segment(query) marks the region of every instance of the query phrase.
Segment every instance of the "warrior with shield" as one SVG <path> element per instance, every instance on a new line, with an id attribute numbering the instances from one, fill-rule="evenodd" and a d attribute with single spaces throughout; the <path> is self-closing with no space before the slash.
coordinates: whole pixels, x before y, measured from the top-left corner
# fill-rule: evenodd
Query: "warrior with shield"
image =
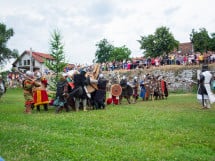
<path id="1" fill-rule="evenodd" d="M 129 104 L 131 103 L 130 100 L 130 98 L 133 94 L 133 90 L 131 86 L 129 84 L 128 86 L 127 78 L 124 76 L 123 76 L 120 82 L 120 86 L 122 87 L 122 92 L 119 98 L 119 102 L 121 105 L 122 99 L 122 98 L 126 98 Z"/>

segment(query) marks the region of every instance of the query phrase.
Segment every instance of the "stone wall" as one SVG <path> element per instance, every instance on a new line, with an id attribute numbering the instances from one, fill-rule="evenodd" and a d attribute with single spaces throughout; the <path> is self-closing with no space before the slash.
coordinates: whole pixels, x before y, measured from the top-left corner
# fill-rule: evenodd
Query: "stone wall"
<path id="1" fill-rule="evenodd" d="M 179 91 L 189 92 L 193 91 L 193 89 L 197 87 L 197 70 L 201 70 L 201 66 L 197 65 L 193 66 L 186 66 L 180 65 L 182 66 L 174 65 L 166 65 L 168 66 L 156 67 L 148 69 L 144 69 L 126 70 L 121 70 L 106 72 L 104 74 L 107 79 L 113 81 L 111 82 L 115 81 L 117 84 L 124 74 L 128 79 L 130 82 L 136 75 L 140 81 L 145 76 L 143 75 L 152 74 L 155 76 L 159 76 L 160 75 L 165 77 L 165 79 L 168 83 L 168 88 L 170 92 Z M 209 65 L 209 69 L 214 75 L 215 68 L 215 64 L 211 64 L 213 65 Z"/>

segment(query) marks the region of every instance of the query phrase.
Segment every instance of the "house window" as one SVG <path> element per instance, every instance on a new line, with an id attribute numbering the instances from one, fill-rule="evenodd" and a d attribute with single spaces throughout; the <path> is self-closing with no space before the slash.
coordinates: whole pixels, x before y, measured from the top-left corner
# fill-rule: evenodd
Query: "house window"
<path id="1" fill-rule="evenodd" d="M 30 65 L 30 60 L 27 60 L 27 65 Z"/>
<path id="2" fill-rule="evenodd" d="M 24 60 L 24 65 L 27 65 L 27 60 Z"/>

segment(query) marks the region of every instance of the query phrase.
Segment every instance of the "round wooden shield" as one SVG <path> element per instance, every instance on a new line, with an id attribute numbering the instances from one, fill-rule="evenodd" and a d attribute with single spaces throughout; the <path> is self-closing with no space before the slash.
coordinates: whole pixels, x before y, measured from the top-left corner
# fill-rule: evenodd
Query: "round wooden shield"
<path id="1" fill-rule="evenodd" d="M 111 86 L 111 94 L 114 96 L 120 96 L 122 92 L 122 89 L 120 85 L 119 84 L 115 84 Z"/>

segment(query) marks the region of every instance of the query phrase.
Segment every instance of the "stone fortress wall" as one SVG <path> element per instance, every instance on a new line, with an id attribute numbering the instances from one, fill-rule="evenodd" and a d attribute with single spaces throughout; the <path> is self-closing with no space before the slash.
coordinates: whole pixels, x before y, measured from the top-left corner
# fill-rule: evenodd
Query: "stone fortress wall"
<path id="1" fill-rule="evenodd" d="M 170 92 L 179 91 L 188 92 L 192 92 L 194 88 L 197 88 L 197 70 L 201 70 L 201 66 L 197 65 L 193 66 L 189 66 L 167 65 L 166 66 L 150 68 L 149 69 L 145 69 L 125 70 L 117 70 L 106 72 L 104 72 L 104 76 L 109 80 L 112 80 L 114 77 L 117 83 L 121 79 L 124 74 L 128 79 L 130 82 L 136 76 L 137 76 L 139 80 L 143 79 L 144 75 L 151 74 L 149 75 L 153 75 L 156 77 L 160 75 L 160 76 L 164 76 L 168 84 L 168 88 Z M 215 77 L 215 65 L 210 63 L 209 68 L 209 69 Z"/>

